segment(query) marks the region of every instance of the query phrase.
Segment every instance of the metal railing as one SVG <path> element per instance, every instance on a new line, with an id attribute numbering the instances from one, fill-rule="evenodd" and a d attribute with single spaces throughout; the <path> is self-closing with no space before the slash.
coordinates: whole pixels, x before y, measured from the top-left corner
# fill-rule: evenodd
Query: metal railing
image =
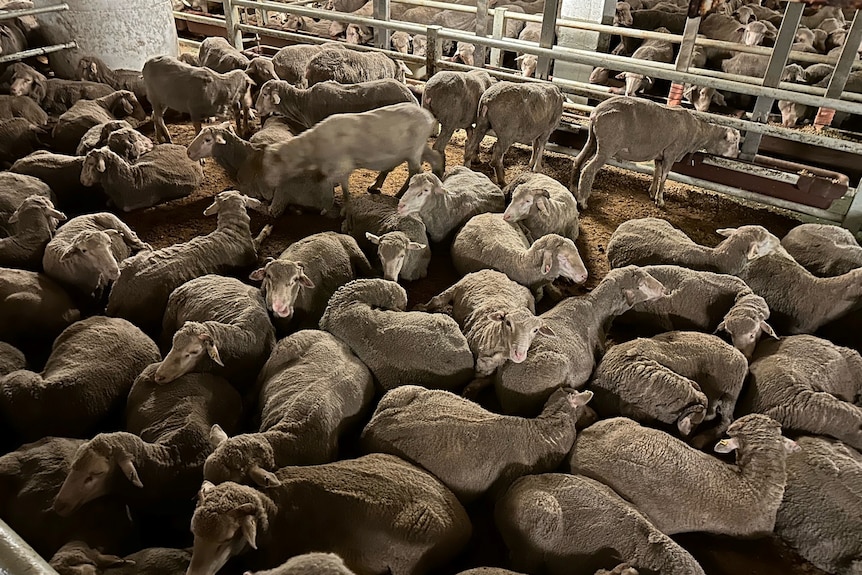
<path id="1" fill-rule="evenodd" d="M 0 56 L 0 64 L 15 61 L 77 47 L 77 43 L 73 41 L 64 43 L 34 48 Z M 68 4 L 62 3 L 57 5 L 13 10 L 0 10 L 0 21 L 9 20 L 15 18 L 27 16 L 34 16 L 42 14 L 65 11 L 69 10 Z"/>

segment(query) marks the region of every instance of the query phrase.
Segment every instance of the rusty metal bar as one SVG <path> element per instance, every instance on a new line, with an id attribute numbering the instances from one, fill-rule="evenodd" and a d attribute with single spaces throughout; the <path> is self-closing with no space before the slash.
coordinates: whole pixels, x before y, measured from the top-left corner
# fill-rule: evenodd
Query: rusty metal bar
<path id="1" fill-rule="evenodd" d="M 840 97 L 843 92 L 854 61 L 858 57 L 857 53 L 862 41 L 862 17 L 857 9 L 840 55 L 825 92 L 825 97 Z M 832 123 L 835 113 L 832 109 L 821 107 L 818 111 L 814 121 L 815 128 L 819 129 Z"/>

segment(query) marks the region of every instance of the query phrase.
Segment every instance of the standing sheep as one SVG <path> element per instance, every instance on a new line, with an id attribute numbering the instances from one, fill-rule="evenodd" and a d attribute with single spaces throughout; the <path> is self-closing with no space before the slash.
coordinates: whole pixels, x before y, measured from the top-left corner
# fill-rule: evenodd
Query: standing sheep
<path id="1" fill-rule="evenodd" d="M 273 473 L 284 466 L 319 464 L 337 460 L 340 439 L 366 416 L 374 395 L 373 379 L 369 370 L 350 350 L 345 344 L 329 333 L 317 330 L 302 330 L 279 341 L 260 374 L 259 416 L 261 421 L 259 432 L 228 437 L 220 428 L 214 428 L 210 436 L 215 448 L 204 465 L 204 478 L 215 483 L 230 481 L 255 484 L 263 488 L 279 485 Z"/>
<path id="2" fill-rule="evenodd" d="M 353 84 L 386 78 L 393 78 L 400 82 L 404 82 L 405 76 L 413 74 L 401 60 L 394 60 L 384 53 L 376 52 L 362 52 L 352 49 L 333 50 L 327 49 L 319 52 L 311 58 L 306 67 L 305 78 L 309 88 L 320 82 L 331 80 L 344 84 Z"/>
<path id="3" fill-rule="evenodd" d="M 122 319 L 95 316 L 77 322 L 62 332 L 54 343 L 51 354 L 42 372 L 16 371 L 0 379 L 0 410 L 6 423 L 25 440 L 33 440 L 50 435 L 73 437 L 87 436 L 109 416 L 122 407 L 134 380 L 146 365 L 160 360 L 160 354 L 154 342 L 136 327 Z"/>
<path id="4" fill-rule="evenodd" d="M 736 451 L 736 465 L 730 465 L 711 455 L 697 450 L 662 431 L 644 427 L 627 418 L 613 418 L 600 421 L 580 432 L 570 455 L 571 472 L 587 476 L 609 486 L 640 511 L 663 533 L 705 532 L 740 537 L 765 535 L 772 532 L 786 482 L 785 461 L 788 449 L 799 448 L 781 436 L 781 425 L 767 416 L 755 414 L 735 420 L 726 430 L 730 438 L 719 441 L 714 448 L 717 453 Z"/>
<path id="5" fill-rule="evenodd" d="M 341 286 L 359 277 L 371 275 L 371 266 L 354 239 L 350 236 L 333 232 L 324 232 L 309 236 L 292 244 L 280 254 L 277 259 L 269 258 L 265 266 L 251 273 L 250 279 L 262 282 L 261 289 L 267 307 L 277 319 L 276 326 L 289 323 L 293 319 L 302 327 L 316 327 L 333 293 Z"/>
<path id="6" fill-rule="evenodd" d="M 323 50 L 336 49 L 345 49 L 341 43 L 335 42 L 328 42 L 320 45 L 298 44 L 281 48 L 272 58 L 274 69 L 279 78 L 299 88 L 307 88 L 308 86 L 305 76 L 306 69 L 311 59 Z"/>
<path id="7" fill-rule="evenodd" d="M 394 282 L 380 279 L 359 279 L 351 282 L 337 289 L 320 321 L 320 327 L 343 340 L 370 369 L 382 389 L 387 390 L 410 384 L 432 388 L 459 389 L 469 381 L 473 374 L 473 356 L 463 335 L 453 319 L 437 314 L 404 311 L 407 304 L 407 295 L 403 288 Z"/>
<path id="8" fill-rule="evenodd" d="M 561 464 L 576 438 L 575 424 L 583 407 L 592 397 L 592 393 L 560 389 L 550 397 L 541 414 L 533 420 L 494 414 L 474 403 L 447 391 L 426 389 L 417 386 L 407 385 L 387 392 L 380 401 L 370 421 L 362 433 L 363 448 L 368 452 L 390 453 L 426 469 L 439 479 L 465 504 L 489 492 L 493 496 L 503 492 L 519 476 L 553 471 Z"/>
<path id="9" fill-rule="evenodd" d="M 671 108 L 642 99 L 623 96 L 615 96 L 598 104 L 591 113 L 587 143 L 574 161 L 570 189 L 577 199 L 580 208 L 586 210 L 594 179 L 600 168 L 611 158 L 635 162 L 654 161 L 655 167 L 649 194 L 659 208 L 664 205 L 663 187 L 673 164 L 687 154 L 703 149 L 712 154 L 736 158 L 741 135 L 738 130 L 714 125 L 695 117 L 687 109 Z M 669 131 L 666 126 L 675 126 Z"/>
<path id="10" fill-rule="evenodd" d="M 842 275 L 862 266 L 862 249 L 851 231 L 838 226 L 821 224 L 800 224 L 789 231 L 781 241 L 782 247 L 801 265 L 814 275 L 821 277 L 829 277 Z"/>
<path id="11" fill-rule="evenodd" d="M 119 276 L 112 286 L 106 309 L 108 315 L 127 319 L 149 333 L 155 333 L 160 329 L 164 311 L 171 293 L 186 282 L 207 274 L 226 274 L 253 265 L 257 260 L 261 242 L 268 236 L 272 226 L 266 226 L 255 240 L 252 236 L 247 208 L 257 209 L 260 202 L 232 190 L 219 193 L 212 204 L 203 212 L 205 216 L 218 215 L 216 230 L 206 235 L 195 237 L 188 241 L 156 250 L 143 252 L 123 261 Z"/>
<path id="12" fill-rule="evenodd" d="M 762 226 L 750 225 L 716 230 L 717 234 L 726 238 L 715 247 L 711 248 L 697 244 L 684 233 L 665 220 L 657 218 L 630 219 L 620 224 L 613 233 L 607 245 L 607 257 L 612 268 L 635 264 L 640 266 L 668 264 L 699 270 L 725 274 L 736 275 L 751 261 L 769 254 L 780 247 L 780 240 Z"/>
<path id="13" fill-rule="evenodd" d="M 121 90 L 93 100 L 80 100 L 60 116 L 52 132 L 53 142 L 53 149 L 61 153 L 73 154 L 87 131 L 95 126 L 112 121 L 130 117 L 142 122 L 146 119 L 146 114 L 134 94 L 129 91 Z"/>
<path id="14" fill-rule="evenodd" d="M 0 266 L 36 270 L 40 270 L 45 248 L 54 235 L 58 223 L 67 220 L 65 214 L 56 210 L 51 201 L 43 196 L 33 195 L 24 200 L 9 219 L 9 223 L 16 226 L 16 232 L 11 236 L 4 238 L 0 238 Z"/>
<path id="15" fill-rule="evenodd" d="M 512 223 L 518 222 L 523 231 L 528 235 L 528 239 L 532 241 L 548 234 L 557 234 L 575 241 L 579 234 L 579 225 L 577 204 L 570 191 L 556 180 L 543 174 L 524 172 L 508 185 L 502 193 L 512 198 L 503 215 L 503 220 Z"/>
<path id="16" fill-rule="evenodd" d="M 70 297 L 62 287 L 46 275 L 30 271 L 0 267 L 0 341 L 6 341 L 21 347 L 34 342 L 46 342 L 50 344 L 67 327 L 80 319 L 80 312 Z"/>
<path id="17" fill-rule="evenodd" d="M 826 340 L 807 335 L 797 335 L 777 341 L 760 342 L 750 365 L 750 382 L 738 405 L 742 413 L 761 413 L 772 417 L 787 429 L 804 433 L 827 435 L 838 439 L 857 449 L 862 449 L 862 358 L 858 352 L 849 348 L 837 346 Z"/>
<path id="18" fill-rule="evenodd" d="M 639 568 L 663 575 L 704 575 L 704 571 L 687 551 L 658 529 L 640 512 L 607 486 L 583 476 L 558 473 L 525 476 L 517 480 L 496 504 L 495 521 L 508 549 L 512 564 L 527 573 L 547 573 L 551 575 L 615 575 L 637 575 L 638 571 L 621 566 L 610 572 L 595 569 L 600 566 L 611 567 L 620 557 Z"/>
<path id="19" fill-rule="evenodd" d="M 169 352 L 156 371 L 154 380 L 158 383 L 167 383 L 189 372 L 212 372 L 225 377 L 242 390 L 252 387 L 254 379 L 275 345 L 275 333 L 259 290 L 232 278 L 215 275 L 207 275 L 187 282 L 172 292 L 165 311 L 162 336 L 164 342 L 172 342 Z"/>
<path id="20" fill-rule="evenodd" d="M 438 243 L 444 241 L 449 235 L 476 215 L 487 212 L 499 212 L 503 210 L 505 201 L 504 192 L 485 175 L 461 166 L 455 166 L 446 171 L 442 180 L 432 173 L 424 172 L 415 175 L 410 179 L 408 188 L 398 203 L 398 215 L 403 216 L 416 214 L 423 222 L 431 240 Z"/>
<path id="21" fill-rule="evenodd" d="M 476 127 L 465 145 L 465 166 L 469 168 L 477 156 L 480 142 L 491 128 L 497 136 L 491 163 L 495 169 L 496 183 L 501 186 L 506 186 L 502 160 L 506 152 L 513 143 L 532 144 L 532 154 L 528 165 L 533 172 L 540 172 L 544 148 L 551 134 L 559 123 L 563 110 L 563 96 L 558 86 L 545 83 L 518 83 L 501 81 L 488 88 L 480 98 L 477 112 Z"/>
<path id="22" fill-rule="evenodd" d="M 403 575 L 426 575 L 455 557 L 468 542 L 472 530 L 468 515 L 452 493 L 431 475 L 389 455 L 374 454 L 322 465 L 284 467 L 275 474 L 280 485 L 263 491 L 229 482 L 215 486 L 205 480 L 191 524 L 194 541 L 193 554 L 188 575 L 214 574 L 233 556 L 252 548 L 263 565 L 275 565 L 293 556 L 312 551 L 333 552 L 343 557 L 347 566 L 359 573 Z"/>
<path id="23" fill-rule="evenodd" d="M 556 334 L 555 338 L 541 338 L 534 341 L 534 349 L 522 364 L 507 363 L 498 370 L 494 385 L 504 413 L 535 414 L 552 393 L 560 386 L 578 388 L 587 382 L 603 349 L 606 332 L 612 320 L 638 303 L 659 298 L 665 293 L 661 283 L 644 271 L 634 266 L 611 270 L 592 292 L 582 297 L 569 297 L 539 317 Z"/>

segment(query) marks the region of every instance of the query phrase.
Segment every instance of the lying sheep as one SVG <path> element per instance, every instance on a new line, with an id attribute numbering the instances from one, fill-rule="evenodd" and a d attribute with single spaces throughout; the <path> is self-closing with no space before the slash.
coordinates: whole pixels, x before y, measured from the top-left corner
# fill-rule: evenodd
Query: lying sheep
<path id="1" fill-rule="evenodd" d="M 263 123 L 262 127 L 249 138 L 249 143 L 261 145 L 270 145 L 286 141 L 294 137 L 294 135 L 289 126 L 287 121 L 281 116 L 269 116 Z"/>
<path id="2" fill-rule="evenodd" d="M 699 245 L 665 220 L 657 218 L 641 218 L 626 221 L 620 224 L 613 233 L 607 245 L 607 254 L 611 267 L 619 267 L 627 265 L 648 265 L 671 264 L 698 270 L 734 275 L 739 274 L 748 262 L 767 255 L 780 247 L 780 240 L 761 226 L 749 225 L 736 228 L 725 228 L 716 230 L 717 234 L 726 238 L 713 248 Z"/>
<path id="3" fill-rule="evenodd" d="M 656 299 L 665 294 L 661 283 L 644 271 L 634 266 L 610 271 L 587 296 L 568 298 L 540 316 L 546 326 L 552 330 L 557 337 L 535 339 L 533 349 L 524 362 L 519 364 L 507 363 L 498 371 L 495 380 L 495 390 L 504 412 L 525 415 L 536 413 L 553 391 L 562 386 L 578 388 L 587 382 L 603 349 L 606 332 L 612 320 L 640 302 Z"/>
<path id="4" fill-rule="evenodd" d="M 126 128 L 132 128 L 131 124 L 125 120 L 112 120 L 95 125 L 88 129 L 80 139 L 75 150 L 75 155 L 85 156 L 92 150 L 106 145 L 107 138 L 115 131 Z M 151 141 L 150 150 L 152 147 L 152 141 Z"/>
<path id="5" fill-rule="evenodd" d="M 156 130 L 156 141 L 172 142 L 163 117 L 165 110 L 170 108 L 182 113 L 188 113 L 194 125 L 196 134 L 200 132 L 202 119 L 222 114 L 233 109 L 238 131 L 243 132 L 247 129 L 248 111 L 253 105 L 251 90 L 253 82 L 244 71 L 236 70 L 221 75 L 205 67 L 195 67 L 181 62 L 169 56 L 157 56 L 147 61 L 142 72 L 147 91 L 148 98 L 153 108 L 153 120 Z M 245 116 L 245 125 L 240 127 L 240 115 Z"/>
<path id="6" fill-rule="evenodd" d="M 285 117 L 288 124 L 296 134 L 313 127 L 322 120 L 334 114 L 363 112 L 398 103 L 407 102 L 416 104 L 417 100 L 402 82 L 389 78 L 353 84 L 342 84 L 335 82 L 323 82 L 306 89 L 295 88 L 291 83 L 280 80 L 273 80 L 263 85 L 256 103 L 256 108 L 261 115 L 278 114 Z"/>
<path id="7" fill-rule="evenodd" d="M 46 131 L 43 127 L 35 125 L 25 118 L 13 118 L 0 121 L 0 164 L 7 168 L 19 159 L 43 147 L 40 137 L 45 135 Z"/>
<path id="8" fill-rule="evenodd" d="M 801 265 L 814 275 L 821 277 L 829 277 L 842 275 L 862 266 L 862 250 L 853 233 L 846 229 L 838 226 L 822 224 L 800 224 L 789 231 L 781 241 L 782 247 Z"/>
<path id="9" fill-rule="evenodd" d="M 319 210 L 321 214 L 330 213 L 334 204 L 333 186 L 326 182 L 316 182 L 304 175 L 281 179 L 276 186 L 270 185 L 267 175 L 272 170 L 265 162 L 267 146 L 262 144 L 253 144 L 242 139 L 234 131 L 229 121 L 219 125 L 205 127 L 189 145 L 187 151 L 188 157 L 195 161 L 212 156 L 238 183 L 237 189 L 247 196 L 269 202 L 268 213 L 275 218 L 283 214 L 289 204 Z"/>
<path id="10" fill-rule="evenodd" d="M 78 69 L 78 79 L 88 81 L 106 84 L 117 90 L 126 90 L 131 91 L 142 105 L 147 105 L 146 95 L 146 88 L 140 71 L 125 69 L 110 69 L 103 60 L 95 56 L 84 56 L 79 60 Z"/>
<path id="11" fill-rule="evenodd" d="M 184 147 L 171 144 L 157 145 L 142 158 L 131 164 L 106 146 L 88 153 L 82 167 L 80 181 L 86 186 L 91 186 L 97 183 L 101 185 L 113 206 L 120 210 L 127 212 L 152 206 L 172 200 L 185 197 L 192 193 L 203 181 L 203 171 L 200 164 L 190 160 Z"/>
<path id="12" fill-rule="evenodd" d="M 156 522 L 169 532 L 170 525 L 187 519 L 194 509 L 193 498 L 199 488 L 205 459 L 210 452 L 205 442 L 212 425 L 220 425 L 233 431 L 239 423 L 242 403 L 239 394 L 226 380 L 209 374 L 187 374 L 164 386 L 157 382 L 155 376 L 159 364 L 152 364 L 142 369 L 131 388 L 126 407 L 127 419 L 126 430 L 100 433 L 80 446 L 71 463 L 71 468 L 53 502 L 52 509 L 62 517 L 69 517 L 88 502 L 101 497 L 116 497 L 123 500 L 135 520 Z M 123 320 L 112 320 L 130 325 Z"/>
<path id="13" fill-rule="evenodd" d="M 493 414 L 475 403 L 447 391 L 426 389 L 410 384 L 387 392 L 380 401 L 371 419 L 362 433 L 362 446 L 368 452 L 387 453 L 398 456 L 431 472 L 465 504 L 489 492 L 493 496 L 504 492 L 512 482 L 520 476 L 552 471 L 563 461 L 575 439 L 575 424 L 583 407 L 592 397 L 592 393 L 560 389 L 549 398 L 541 414 L 533 419 Z M 486 456 L 493 451 L 494 457 Z"/>
<path id="14" fill-rule="evenodd" d="M 862 540 L 858 535 L 862 530 L 862 517 L 856 512 L 862 504 L 862 498 L 857 488 L 862 480 L 862 454 L 840 442 L 817 436 L 803 436 L 796 440 L 801 450 L 787 457 L 787 483 L 776 521 L 775 532 L 786 543 L 797 550 L 805 559 L 821 569 L 839 575 L 854 575 L 862 564 Z"/>
<path id="15" fill-rule="evenodd" d="M 67 220 L 65 214 L 56 210 L 52 202 L 43 196 L 35 195 L 29 197 L 23 201 L 9 219 L 9 223 L 16 226 L 16 232 L 11 236 L 4 238 L 0 238 L 0 266 L 36 270 L 40 270 L 45 248 L 54 235 L 58 223 Z"/>
<path id="16" fill-rule="evenodd" d="M 11 372 L 28 368 L 25 355 L 19 350 L 6 342 L 0 341 L 0 377 L 4 376 Z"/>
<path id="17" fill-rule="evenodd" d="M 473 356 L 464 337 L 453 319 L 437 314 L 427 314 L 423 312 L 406 312 L 407 297 L 404 289 L 395 282 L 378 279 L 359 279 L 351 282 L 337 289 L 320 321 L 320 327 L 343 340 L 369 368 L 382 389 L 387 390 L 406 384 L 421 385 L 429 388 L 458 389 L 468 382 L 473 374 Z"/>
<path id="18" fill-rule="evenodd" d="M 643 99 L 615 96 L 598 104 L 590 114 L 588 141 L 574 161 L 570 189 L 577 199 L 579 208 L 586 209 L 594 179 L 600 168 L 611 158 L 636 162 L 653 160 L 655 165 L 653 179 L 649 192 L 659 208 L 664 205 L 663 191 L 667 176 L 674 164 L 687 154 L 703 149 L 712 154 L 733 157 L 737 157 L 740 138 L 739 130 L 714 125 L 693 116 L 688 110 L 663 106 Z M 670 125 L 678 127 L 672 131 L 665 128 Z"/>
<path id="19" fill-rule="evenodd" d="M 644 427 L 627 418 L 612 418 L 597 422 L 579 434 L 570 456 L 570 471 L 605 483 L 640 511 L 663 533 L 705 532 L 740 537 L 765 535 L 772 532 L 786 482 L 785 461 L 788 449 L 797 448 L 794 443 L 782 437 L 780 424 L 767 416 L 755 414 L 738 418 L 726 429 L 730 438 L 719 441 L 714 448 L 717 453 L 736 451 L 736 465 L 730 465 L 713 456 L 695 449 L 662 431 Z"/>
<path id="20" fill-rule="evenodd" d="M 479 101 L 482 95 L 496 80 L 483 70 L 473 70 L 468 72 L 444 71 L 436 72 L 426 83 L 422 97 L 422 106 L 431 112 L 440 123 L 441 127 L 433 148 L 444 156 L 444 170 L 445 168 L 445 149 L 456 129 L 465 129 L 469 138 L 473 131 L 472 126 L 476 123 Z"/>
<path id="21" fill-rule="evenodd" d="M 18 96 L 0 95 L 0 119 L 9 119 L 17 117 L 24 118 L 33 124 L 39 126 L 45 126 L 48 122 L 48 115 L 33 99 L 25 96 Z"/>
<path id="22" fill-rule="evenodd" d="M 218 36 L 205 38 L 201 43 L 199 49 L 198 58 L 200 66 L 210 68 L 216 72 L 224 74 L 236 70 L 244 70 L 248 67 L 250 60 L 223 37 Z"/>
<path id="23" fill-rule="evenodd" d="M 810 335 L 797 335 L 780 340 L 763 342 L 758 346 L 750 365 L 751 378 L 746 392 L 740 400 L 740 408 L 743 413 L 763 413 L 777 420 L 786 429 L 812 434 L 827 435 L 838 439 L 857 449 L 862 449 L 862 408 L 859 404 L 862 393 L 862 360 L 858 352 Z"/>
<path id="24" fill-rule="evenodd" d="M 324 49 L 345 49 L 339 42 L 328 42 L 320 45 L 302 44 L 289 46 L 282 48 L 273 56 L 272 60 L 275 71 L 279 78 L 299 88 L 307 88 L 308 84 L 305 78 L 306 69 L 310 60 Z"/>
<path id="25" fill-rule="evenodd" d="M 547 573 L 551 575 L 568 575 L 573 572 L 572 566 L 577 565 L 576 573 L 591 573 L 599 566 L 611 567 L 619 556 L 641 569 L 664 575 L 704 575 L 704 570 L 686 550 L 654 526 L 644 515 L 607 486 L 586 477 L 561 473 L 549 473 L 519 478 L 495 505 L 495 523 L 508 549 L 512 564 L 527 573 Z M 637 575 L 638 571 L 623 563 L 612 571 L 598 570 L 595 575 Z"/>
<path id="26" fill-rule="evenodd" d="M 259 416 L 261 421 L 259 432 L 228 437 L 220 428 L 214 428 L 210 436 L 215 450 L 208 456 L 204 469 L 204 478 L 215 483 L 230 481 L 255 484 L 263 488 L 274 487 L 280 483 L 273 472 L 288 465 L 311 465 L 334 461 L 337 457 L 340 440 L 358 421 L 366 417 L 374 395 L 374 386 L 370 371 L 350 350 L 346 345 L 329 333 L 316 330 L 302 330 L 279 341 L 260 374 Z"/>
<path id="27" fill-rule="evenodd" d="M 642 43 L 631 55 L 631 59 L 671 64 L 674 60 L 674 44 L 668 40 L 650 39 L 645 39 Z M 616 78 L 625 81 L 625 96 L 634 96 L 641 92 L 650 90 L 654 83 L 653 79 L 647 76 L 633 72 L 621 72 Z M 669 34 L 670 32 L 667 28 L 661 27 L 654 30 L 655 32 Z"/>
<path id="28" fill-rule="evenodd" d="M 578 284 L 586 281 L 588 273 L 573 241 L 556 234 L 545 235 L 531 244 L 521 230 L 504 220 L 502 214 L 485 213 L 472 217 L 457 234 L 452 244 L 451 253 L 454 266 L 461 275 L 484 269 L 492 269 L 503 272 L 511 279 L 529 288 L 541 298 L 543 288 L 562 276 Z"/>
<path id="29" fill-rule="evenodd" d="M 83 99 L 93 99 L 105 96 L 113 92 L 113 88 L 106 84 L 93 82 L 66 80 L 53 78 L 49 79 L 32 68 L 24 64 L 20 64 L 11 77 L 11 82 L 9 93 L 14 96 L 30 96 L 44 111 L 53 116 L 59 116 L 68 110 L 77 101 Z"/>
<path id="30" fill-rule="evenodd" d="M 555 179 L 543 174 L 524 172 L 508 185 L 502 193 L 511 199 L 503 215 L 503 221 L 517 223 L 531 242 L 548 234 L 557 234 L 575 241 L 579 234 L 579 225 L 577 203 L 569 190 Z"/>
<path id="31" fill-rule="evenodd" d="M 195 237 L 188 241 L 156 250 L 142 252 L 123 261 L 118 277 L 112 286 L 106 309 L 107 315 L 126 318 L 149 333 L 156 333 L 160 327 L 170 294 L 186 282 L 207 274 L 225 274 L 249 267 L 257 261 L 260 245 L 272 229 L 266 225 L 257 238 L 252 237 L 247 209 L 260 209 L 260 202 L 234 191 L 226 191 L 218 194 L 213 203 L 203 212 L 207 217 L 218 213 L 216 229 L 209 234 Z"/>
<path id="32" fill-rule="evenodd" d="M 138 160 L 142 156 L 152 151 L 154 147 L 153 141 L 133 128 L 128 127 L 124 127 L 116 130 L 109 131 L 106 137 L 105 144 L 109 149 L 128 162 L 133 162 Z M 104 136 L 105 130 L 102 131 Z"/>
<path id="33" fill-rule="evenodd" d="M 312 552 L 293 557 L 278 567 L 264 571 L 258 571 L 249 575 L 356 575 L 345 564 L 339 556 L 333 553 L 318 553 Z"/>
<path id="34" fill-rule="evenodd" d="M 376 52 L 362 52 L 351 49 L 334 50 L 324 49 L 319 52 L 308 61 L 305 73 L 306 83 L 310 87 L 317 83 L 331 80 L 344 84 L 353 84 L 386 78 L 393 78 L 400 82 L 405 82 L 405 75 L 412 75 L 412 71 L 400 60 L 394 60 L 384 53 Z"/>
<path id="35" fill-rule="evenodd" d="M 360 573 L 409 573 L 421 575 L 440 567 L 457 555 L 467 543 L 471 534 L 471 525 L 467 514 L 452 493 L 431 475 L 390 455 L 374 454 L 324 465 L 284 467 L 275 474 L 281 485 L 262 491 L 230 482 L 216 485 L 204 481 L 190 527 L 195 539 L 190 573 L 215 573 L 234 555 L 243 553 L 250 547 L 270 565 L 275 565 L 293 556 L 312 551 L 334 552 L 346 558 L 348 567 Z M 346 516 L 351 518 L 350 537 L 339 526 Z"/>
<path id="36" fill-rule="evenodd" d="M 106 96 L 92 100 L 81 100 L 77 102 L 67 111 L 60 116 L 52 132 L 53 146 L 56 151 L 63 153 L 73 153 L 84 135 L 90 128 L 110 121 L 131 117 L 139 121 L 146 120 L 146 114 L 133 93 L 123 90 L 114 92 Z"/>
<path id="37" fill-rule="evenodd" d="M 23 202 L 27 198 L 34 195 L 42 196 L 53 201 L 55 197 L 50 187 L 36 177 L 14 173 L 8 172 L 0 172 L 0 237 L 5 237 L 11 235 L 15 232 L 15 227 L 7 221 Z"/>
<path id="38" fill-rule="evenodd" d="M 56 197 L 56 204 L 64 210 L 79 213 L 98 211 L 104 209 L 105 197 L 101 186 L 86 187 L 80 181 L 80 176 L 85 158 L 80 156 L 68 156 L 41 150 L 29 155 L 15 162 L 8 173 L 17 173 L 40 180 L 49 187 Z"/>
<path id="39" fill-rule="evenodd" d="M 26 371 L 13 372 L 0 380 L 0 410 L 6 423 L 24 440 L 33 440 L 50 435 L 69 437 L 86 437 L 108 417 L 122 407 L 134 380 L 146 366 L 161 359 L 155 343 L 135 326 L 122 319 L 95 316 L 77 322 L 62 332 L 53 345 L 50 357 L 41 373 Z"/>
<path id="40" fill-rule="evenodd" d="M 185 575 L 190 562 L 191 554 L 188 550 L 156 547 L 147 548 L 123 557 L 104 554 L 81 541 L 70 541 L 54 554 L 49 564 L 57 571 L 58 575 L 78 575 L 92 571 L 93 575 Z"/>
<path id="41" fill-rule="evenodd" d="M 689 437 L 694 430 L 702 431 L 690 442 L 699 449 L 722 436 L 732 421 L 735 405 L 748 372 L 748 362 L 743 354 L 714 336 L 698 332 L 672 331 L 648 339 L 640 338 L 614 346 L 605 354 L 590 380 L 590 387 L 596 394 L 595 408 L 601 416 L 621 415 L 646 424 L 658 421 L 676 426 L 682 437 Z M 703 424 L 717 419 L 719 424 L 703 432 Z"/>
<path id="42" fill-rule="evenodd" d="M 496 183 L 501 186 L 506 186 L 502 159 L 509 147 L 514 143 L 532 144 L 532 153 L 529 166 L 532 171 L 540 172 L 544 148 L 551 134 L 556 128 L 562 115 L 563 107 L 563 94 L 556 85 L 544 83 L 518 83 L 501 81 L 488 88 L 481 96 L 477 112 L 476 127 L 465 145 L 465 166 L 469 168 L 477 156 L 480 142 L 491 128 L 497 137 L 491 162 L 495 169 Z"/>
<path id="43" fill-rule="evenodd" d="M 44 274 L 24 270 L 0 267 L 0 341 L 8 342 L 20 347 L 33 343 L 49 345 L 65 328 L 80 319 L 80 312 L 68 293 L 58 284 Z M 37 345 L 41 349 L 45 349 L 45 345 Z"/>
<path id="44" fill-rule="evenodd" d="M 45 274 L 60 282 L 76 289 L 86 295 L 91 295 L 107 287 L 108 283 L 119 278 L 119 263 L 131 255 L 134 250 L 151 250 L 150 245 L 142 242 L 134 232 L 115 215 L 107 212 L 103 212 L 75 217 L 59 228 L 52 240 L 47 244 L 43 258 Z"/>
<path id="45" fill-rule="evenodd" d="M 266 148 L 263 162 L 272 168 L 263 178 L 269 186 L 278 186 L 283 178 L 296 177 L 304 173 L 317 172 L 326 182 L 340 184 L 346 204 L 349 193 L 349 175 L 355 169 L 364 168 L 381 171 L 379 175 L 368 191 L 378 193 L 388 174 L 396 167 L 406 161 L 408 165 L 408 178 L 398 193 L 399 198 L 406 190 L 410 177 L 420 172 L 423 161 L 428 161 L 436 175 L 442 175 L 441 155 L 427 146 L 435 121 L 430 113 L 412 103 L 401 103 L 366 112 L 353 114 L 335 114 L 290 141 Z"/>
<path id="46" fill-rule="evenodd" d="M 432 241 L 440 243 L 445 240 L 449 235 L 476 215 L 487 212 L 499 212 L 503 210 L 505 200 L 504 193 L 485 175 L 461 166 L 455 166 L 446 171 L 442 180 L 432 173 L 426 172 L 414 175 L 410 180 L 408 188 L 398 203 L 398 215 L 405 216 L 414 214 L 422 220 Z"/>
<path id="47" fill-rule="evenodd" d="M 305 327 L 317 326 L 331 296 L 341 286 L 359 277 L 370 277 L 372 271 L 369 262 L 352 237 L 334 232 L 325 232 L 311 235 L 292 244 L 280 254 L 277 260 L 269 257 L 265 266 L 250 273 L 250 279 L 262 282 L 261 289 L 267 307 L 276 318 L 276 326 L 286 325 L 293 319 L 297 325 Z"/>

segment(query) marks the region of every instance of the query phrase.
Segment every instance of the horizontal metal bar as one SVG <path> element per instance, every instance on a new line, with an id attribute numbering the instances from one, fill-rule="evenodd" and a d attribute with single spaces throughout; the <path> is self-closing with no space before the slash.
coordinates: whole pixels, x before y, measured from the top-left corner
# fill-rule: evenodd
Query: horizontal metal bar
<path id="1" fill-rule="evenodd" d="M 11 575 L 57 575 L 56 571 L 43 559 L 6 523 L 0 518 L 0 573 L 7 573 Z"/>
<path id="2" fill-rule="evenodd" d="M 65 49 L 76 48 L 78 44 L 75 41 L 62 44 L 53 45 L 25 50 L 0 57 L 0 63 L 10 62 L 60 51 Z"/>
<path id="3" fill-rule="evenodd" d="M 0 10 L 0 21 L 8 20 L 14 18 L 32 15 L 35 15 L 69 10 L 68 4 L 63 3 L 56 5 L 7 11 L 5 10 Z"/>
<path id="4" fill-rule="evenodd" d="M 197 23 L 208 24 L 219 26 L 225 26 L 225 21 L 223 17 L 206 16 L 193 13 L 173 11 L 175 19 L 183 20 Z"/>
<path id="5" fill-rule="evenodd" d="M 258 7 L 273 11 L 284 12 L 304 16 L 357 24 L 373 27 L 378 27 L 415 34 L 427 34 L 427 27 L 423 25 L 393 21 L 381 21 L 369 17 L 357 16 L 352 14 L 329 10 L 323 10 L 284 4 L 278 4 L 270 2 L 260 2 L 245 0 L 231 0 L 235 6 L 254 8 Z M 257 33 L 269 33 L 276 30 L 263 27 L 255 27 L 260 29 Z"/>
<path id="6" fill-rule="evenodd" d="M 698 75 L 731 80 L 747 84 L 756 85 L 761 86 L 763 79 L 749 76 L 731 74 L 714 70 L 699 68 L 690 68 L 689 71 Z M 780 82 L 778 87 L 796 92 L 820 96 L 825 96 L 827 89 L 811 85 L 786 82 Z M 862 102 L 862 94 L 851 92 L 843 92 L 840 99 L 852 102 Z"/>

